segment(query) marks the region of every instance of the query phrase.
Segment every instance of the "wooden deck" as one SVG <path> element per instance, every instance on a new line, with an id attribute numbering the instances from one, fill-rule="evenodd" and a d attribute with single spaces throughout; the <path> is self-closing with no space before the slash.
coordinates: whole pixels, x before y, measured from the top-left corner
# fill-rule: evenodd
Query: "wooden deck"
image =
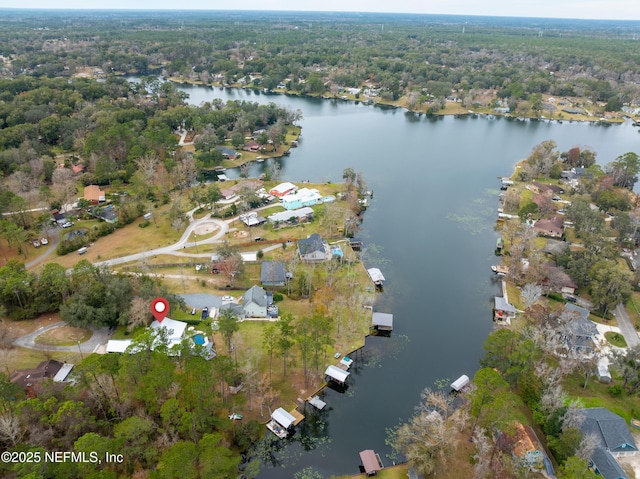
<path id="1" fill-rule="evenodd" d="M 295 408 L 289 412 L 294 418 L 295 416 L 295 422 L 294 420 L 293 426 L 297 426 L 303 419 L 304 421 L 305 416 L 299 412 Z"/>

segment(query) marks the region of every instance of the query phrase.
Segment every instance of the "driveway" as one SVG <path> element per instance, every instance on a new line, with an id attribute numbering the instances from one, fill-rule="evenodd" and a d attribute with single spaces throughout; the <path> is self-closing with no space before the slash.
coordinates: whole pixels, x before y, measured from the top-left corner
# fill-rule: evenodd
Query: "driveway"
<path id="1" fill-rule="evenodd" d="M 620 330 L 624 337 L 628 346 L 631 347 L 640 345 L 640 338 L 625 309 L 624 305 L 620 304 L 614 309 L 614 315 L 617 319 Z"/>
<path id="2" fill-rule="evenodd" d="M 35 338 L 46 331 L 62 326 L 67 324 L 61 321 L 41 328 L 29 334 L 16 339 L 13 343 L 14 345 L 31 349 L 52 351 L 69 352 L 80 352 L 89 354 L 94 352 L 101 344 L 106 344 L 110 335 L 109 328 L 99 328 L 101 329 L 90 328 L 93 332 L 92 336 L 88 340 L 77 345 L 69 346 L 59 346 L 47 345 L 35 343 Z"/>

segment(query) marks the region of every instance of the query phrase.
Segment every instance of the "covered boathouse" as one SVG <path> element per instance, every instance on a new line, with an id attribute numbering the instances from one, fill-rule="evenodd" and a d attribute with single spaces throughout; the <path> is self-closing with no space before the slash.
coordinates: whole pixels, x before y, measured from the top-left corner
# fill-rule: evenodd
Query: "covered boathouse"
<path id="1" fill-rule="evenodd" d="M 393 329 L 393 314 L 388 313 L 376 312 L 372 312 L 372 328 L 379 332 L 391 332 Z"/>
<path id="2" fill-rule="evenodd" d="M 333 381 L 340 385 L 345 385 L 346 382 L 350 373 L 334 365 L 329 365 L 326 370 L 324 375 L 328 377 L 328 381 Z"/>
<path id="3" fill-rule="evenodd" d="M 371 476 L 376 475 L 378 471 L 383 469 L 383 465 L 381 461 L 380 456 L 372 450 L 364 450 L 359 453 L 362 464 L 362 468 L 367 476 Z"/>
<path id="4" fill-rule="evenodd" d="M 296 422 L 296 418 L 284 409 L 280 407 L 274 411 L 271 415 L 271 421 L 267 424 L 267 428 L 273 432 L 277 436 L 282 439 L 286 438 L 289 434 L 289 430 Z"/>

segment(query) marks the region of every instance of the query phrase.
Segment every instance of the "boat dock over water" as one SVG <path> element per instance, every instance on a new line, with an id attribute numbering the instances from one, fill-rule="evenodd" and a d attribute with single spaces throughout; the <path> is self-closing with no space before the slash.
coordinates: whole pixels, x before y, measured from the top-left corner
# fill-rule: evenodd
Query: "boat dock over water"
<path id="1" fill-rule="evenodd" d="M 366 270 L 371 279 L 376 287 L 381 289 L 382 288 L 384 284 L 385 278 L 379 268 L 370 268 Z"/>

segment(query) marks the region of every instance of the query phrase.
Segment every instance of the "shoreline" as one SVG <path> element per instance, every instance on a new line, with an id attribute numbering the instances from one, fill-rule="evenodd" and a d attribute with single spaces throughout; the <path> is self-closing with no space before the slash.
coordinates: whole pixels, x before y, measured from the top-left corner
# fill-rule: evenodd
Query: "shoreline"
<path id="1" fill-rule="evenodd" d="M 166 80 L 179 85 L 199 86 L 212 89 L 219 88 L 224 89 L 249 90 L 266 95 L 281 95 L 339 101 L 351 101 L 381 108 L 398 109 L 403 109 L 408 113 L 412 113 L 419 116 L 434 117 L 444 117 L 448 116 L 461 117 L 484 117 L 503 118 L 510 121 L 531 121 L 564 123 L 565 122 L 574 123 L 572 122 L 599 124 L 603 126 L 612 126 L 624 124 L 628 120 L 638 122 L 632 115 L 620 112 L 618 118 L 603 118 L 592 116 L 576 115 L 558 118 L 541 116 L 515 116 L 508 113 L 485 111 L 486 107 L 478 111 L 473 110 L 459 111 L 438 111 L 431 113 L 427 113 L 426 108 L 418 110 L 408 108 L 398 102 L 373 101 L 368 96 L 365 100 L 358 98 L 351 94 L 339 96 L 335 93 L 331 96 L 324 94 L 314 94 L 300 93 L 287 90 L 271 90 L 265 91 L 258 87 L 250 87 L 237 84 L 226 85 L 218 83 L 205 84 L 200 81 L 196 81 L 185 79 L 166 78 Z"/>

